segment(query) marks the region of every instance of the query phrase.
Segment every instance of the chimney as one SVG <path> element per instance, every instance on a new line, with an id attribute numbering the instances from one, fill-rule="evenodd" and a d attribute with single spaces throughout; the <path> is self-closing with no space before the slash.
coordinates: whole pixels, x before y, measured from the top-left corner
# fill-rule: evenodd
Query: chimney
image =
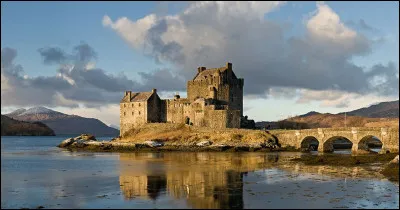
<path id="1" fill-rule="evenodd" d="M 206 70 L 206 67 L 198 67 L 198 73 L 202 72 L 202 71 Z"/>
<path id="2" fill-rule="evenodd" d="M 152 93 L 157 93 L 157 89 L 152 89 Z"/>
<path id="3" fill-rule="evenodd" d="M 174 96 L 174 99 L 180 99 L 180 96 L 178 92 L 176 92 Z"/>
<path id="4" fill-rule="evenodd" d="M 130 101 L 131 97 L 131 93 L 133 92 L 129 91 L 125 91 L 125 96 L 129 95 L 128 96 Z"/>
<path id="5" fill-rule="evenodd" d="M 232 63 L 227 62 L 226 64 L 226 68 L 231 69 L 232 69 Z"/>

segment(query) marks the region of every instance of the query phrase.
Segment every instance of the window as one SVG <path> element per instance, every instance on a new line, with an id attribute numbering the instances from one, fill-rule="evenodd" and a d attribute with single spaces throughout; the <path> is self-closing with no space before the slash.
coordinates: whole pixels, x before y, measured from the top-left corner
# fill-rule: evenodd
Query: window
<path id="1" fill-rule="evenodd" d="M 125 111 L 124 113 L 124 117 L 126 115 Z"/>
<path id="2" fill-rule="evenodd" d="M 139 113 L 138 111 L 139 115 L 141 114 L 140 110 Z"/>
<path id="3" fill-rule="evenodd" d="M 126 104 L 124 104 L 124 109 L 126 106 Z"/>
<path id="4" fill-rule="evenodd" d="M 134 115 L 134 112 L 132 112 L 132 115 Z"/>
<path id="5" fill-rule="evenodd" d="M 139 108 L 141 105 L 141 103 L 139 103 Z"/>
<path id="6" fill-rule="evenodd" d="M 134 106 L 133 102 L 131 106 L 134 107 Z"/>

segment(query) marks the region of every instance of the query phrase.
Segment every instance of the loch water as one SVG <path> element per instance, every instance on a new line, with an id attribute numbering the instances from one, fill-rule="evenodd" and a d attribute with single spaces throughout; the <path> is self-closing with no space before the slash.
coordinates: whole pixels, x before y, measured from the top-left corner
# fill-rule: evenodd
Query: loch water
<path id="1" fill-rule="evenodd" d="M 30 137 L 5 137 L 1 136 L 1 208 L 34 208 L 41 206 L 48 208 L 305 208 L 309 209 L 326 208 L 399 208 L 399 184 L 388 180 L 378 172 L 380 165 L 373 164 L 361 167 L 319 166 L 306 166 L 289 160 L 305 154 L 294 152 L 278 152 L 274 153 L 256 152 L 152 152 L 116 153 L 72 152 L 55 146 L 68 136 Z M 342 151 L 336 155 L 350 155 Z M 98 139 L 111 139 L 111 137 L 99 137 Z"/>

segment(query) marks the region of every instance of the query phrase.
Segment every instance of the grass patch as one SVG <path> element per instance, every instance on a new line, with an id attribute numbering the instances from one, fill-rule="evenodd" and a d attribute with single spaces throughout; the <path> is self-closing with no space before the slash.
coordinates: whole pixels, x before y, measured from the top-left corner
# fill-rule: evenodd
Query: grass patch
<path id="1" fill-rule="evenodd" d="M 390 181 L 399 181 L 399 164 L 393 163 L 388 163 L 380 172 L 380 173 L 387 177 Z"/>
<path id="2" fill-rule="evenodd" d="M 233 140 L 237 140 L 238 141 L 242 140 L 243 136 L 242 134 L 233 134 L 232 137 Z"/>

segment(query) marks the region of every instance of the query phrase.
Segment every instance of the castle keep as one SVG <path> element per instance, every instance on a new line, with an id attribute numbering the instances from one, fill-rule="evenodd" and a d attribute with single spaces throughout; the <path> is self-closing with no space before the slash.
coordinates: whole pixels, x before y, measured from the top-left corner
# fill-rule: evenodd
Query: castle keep
<path id="1" fill-rule="evenodd" d="M 196 76 L 191 80 L 187 82 L 187 98 L 181 98 L 176 94 L 173 99 L 160 99 L 155 88 L 150 92 L 143 92 L 135 93 L 131 91 L 125 91 L 124 95 L 120 103 L 120 135 L 122 136 L 127 131 L 142 124 L 158 122 L 177 123 L 183 123 L 198 126 L 214 128 L 240 128 L 241 117 L 243 114 L 243 91 L 244 79 L 236 77 L 235 73 L 233 72 L 231 63 L 227 63 L 224 67 L 209 69 L 205 67 L 198 67 Z"/>

